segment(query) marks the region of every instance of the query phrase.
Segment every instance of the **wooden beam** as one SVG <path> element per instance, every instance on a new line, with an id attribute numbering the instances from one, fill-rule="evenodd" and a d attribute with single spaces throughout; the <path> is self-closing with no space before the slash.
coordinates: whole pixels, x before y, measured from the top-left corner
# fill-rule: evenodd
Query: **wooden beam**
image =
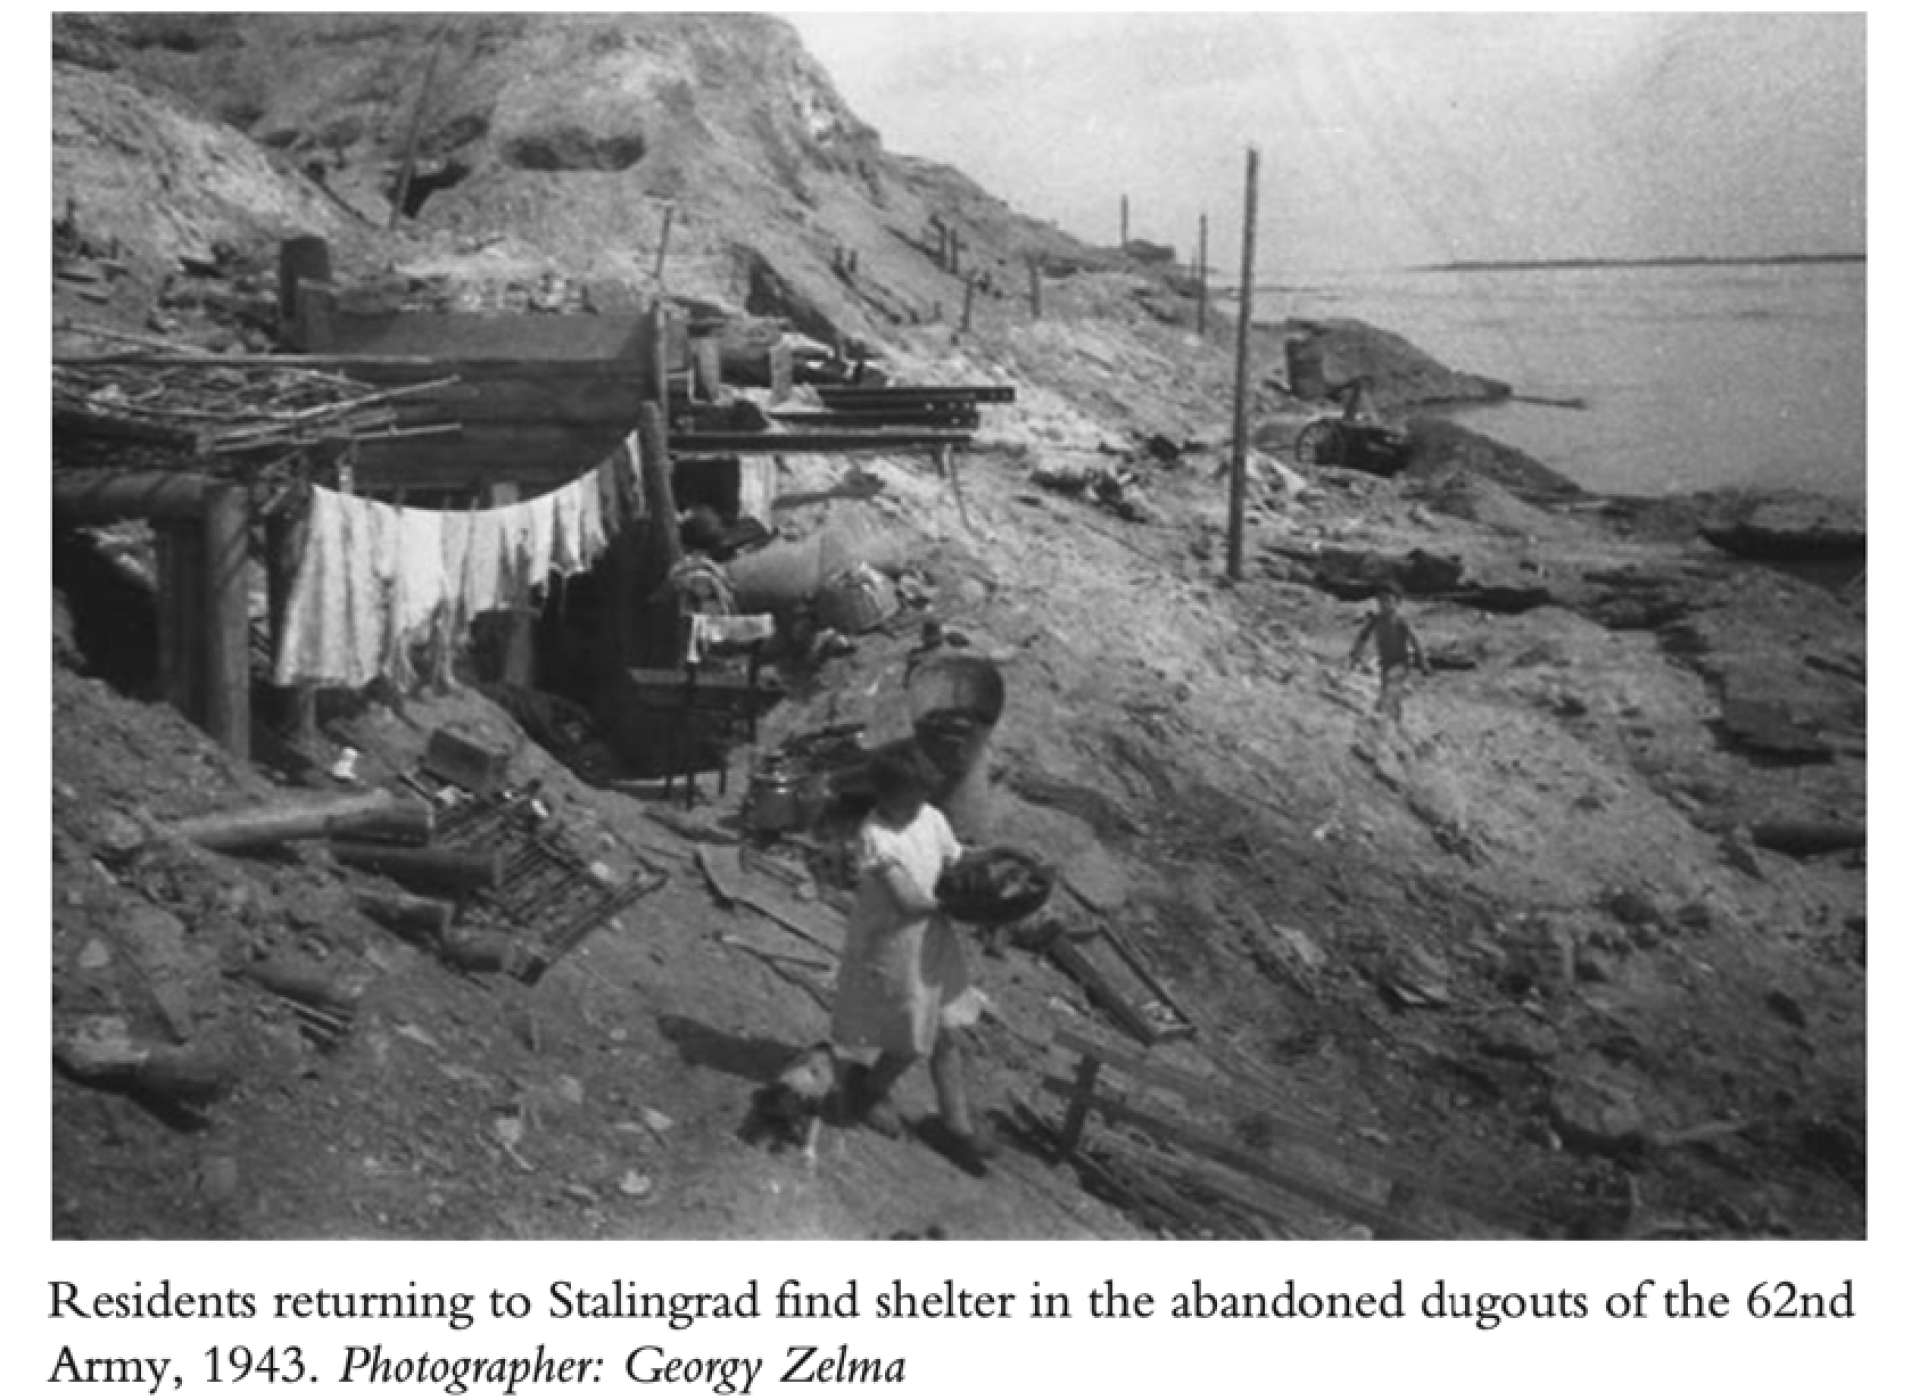
<path id="1" fill-rule="evenodd" d="M 82 523 L 111 523 L 119 520 L 136 519 L 197 524 L 206 511 L 210 496 L 221 485 L 216 478 L 190 473 L 97 470 L 54 472 L 52 490 L 54 513 Z"/>
<path id="2" fill-rule="evenodd" d="M 436 947 L 451 926 L 455 913 L 455 906 L 445 901 L 354 886 L 350 891 L 357 906 L 370 917 L 409 941 L 424 941 L 428 947 Z"/>
<path id="3" fill-rule="evenodd" d="M 250 515 L 248 489 L 236 484 L 222 484 L 211 493 L 203 519 L 203 600 L 201 635 L 205 681 L 203 728 L 228 752 L 244 760 L 249 754 L 251 730 L 251 657 L 248 574 Z"/>
<path id="4" fill-rule="evenodd" d="M 402 884 L 416 885 L 451 893 L 467 893 L 498 886 L 502 872 L 502 858 L 498 855 L 431 847 L 411 848 L 332 840 L 328 847 L 334 858 L 344 865 L 389 876 Z"/>
<path id="5" fill-rule="evenodd" d="M 418 799 L 409 799 L 385 788 L 297 803 L 282 802 L 235 811 L 217 812 L 172 823 L 167 834 L 216 851 L 245 850 L 316 837 L 377 829 L 384 835 L 397 830 L 396 823 L 406 824 L 426 838 L 432 835 L 433 809 Z"/>
<path id="6" fill-rule="evenodd" d="M 1383 1236 L 1398 1239 L 1424 1239 L 1433 1237 L 1411 1221 L 1342 1188 L 1277 1165 L 1214 1135 L 1166 1120 L 1113 1098 L 1093 1095 L 1090 1108 L 1112 1123 L 1139 1128 L 1162 1142 L 1208 1158 L 1322 1208 L 1366 1225 Z M 1050 1075 L 1042 1082 L 1045 1088 L 1065 1096 L 1075 1092 L 1073 1083 Z"/>
<path id="7" fill-rule="evenodd" d="M 972 434 L 964 431 L 932 431 L 892 432 L 878 430 L 861 432 L 680 432 L 671 437 L 671 448 L 673 452 L 765 454 L 840 453 L 863 451 L 895 452 L 938 447 L 966 447 L 972 443 Z"/>
<path id="8" fill-rule="evenodd" d="M 1113 1046 L 1064 1028 L 1055 1031 L 1053 1042 L 1068 1053 L 1096 1059 L 1118 1073 L 1186 1098 L 1189 1102 L 1217 1107 L 1233 1114 L 1263 1119 L 1285 1138 L 1351 1168 L 1361 1169 L 1392 1184 L 1409 1188 L 1436 1201 L 1488 1221 L 1524 1229 L 1527 1222 L 1501 1204 L 1434 1180 L 1430 1173 L 1394 1161 L 1370 1149 L 1341 1140 L 1331 1128 L 1304 1119 L 1287 1106 L 1278 1104 L 1253 1086 L 1234 1081 L 1216 1082 L 1149 1058 L 1126 1047 Z"/>
<path id="9" fill-rule="evenodd" d="M 823 404 L 829 406 L 882 406 L 906 403 L 946 404 L 957 401 L 969 403 L 1009 403 L 1016 400 L 1015 386 L 1000 384 L 972 384 L 974 385 L 819 386 L 817 392 Z"/>

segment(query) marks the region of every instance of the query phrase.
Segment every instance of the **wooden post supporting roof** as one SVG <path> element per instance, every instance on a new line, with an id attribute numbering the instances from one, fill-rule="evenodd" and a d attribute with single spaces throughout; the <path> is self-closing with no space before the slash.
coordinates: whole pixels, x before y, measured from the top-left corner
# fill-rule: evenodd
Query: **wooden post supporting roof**
<path id="1" fill-rule="evenodd" d="M 146 518 L 154 523 L 158 545 L 158 617 L 161 694 L 235 756 L 247 757 L 251 725 L 247 569 L 250 512 L 247 491 L 240 485 L 197 474 L 158 472 L 68 471 L 54 474 L 53 495 L 54 514 L 87 524 Z"/>
<path id="2" fill-rule="evenodd" d="M 201 725 L 227 751 L 243 759 L 248 756 L 251 725 L 250 696 L 251 691 L 248 568 L 250 510 L 246 487 L 227 482 L 212 489 L 202 521 L 203 574 L 202 655 L 205 678 L 205 702 Z"/>

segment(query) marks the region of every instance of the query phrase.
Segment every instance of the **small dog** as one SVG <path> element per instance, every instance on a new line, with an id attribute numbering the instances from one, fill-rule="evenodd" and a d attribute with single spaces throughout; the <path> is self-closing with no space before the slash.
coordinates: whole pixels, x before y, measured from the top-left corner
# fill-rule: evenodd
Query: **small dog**
<path id="1" fill-rule="evenodd" d="M 749 1143 L 770 1143 L 774 1151 L 799 1146 L 809 1164 L 817 1160 L 817 1143 L 823 1119 L 837 1111 L 841 1089 L 840 1066 L 831 1044 L 822 1041 L 803 1050 L 781 1070 L 777 1076 L 754 1092 L 748 1120 L 741 1134 Z"/>

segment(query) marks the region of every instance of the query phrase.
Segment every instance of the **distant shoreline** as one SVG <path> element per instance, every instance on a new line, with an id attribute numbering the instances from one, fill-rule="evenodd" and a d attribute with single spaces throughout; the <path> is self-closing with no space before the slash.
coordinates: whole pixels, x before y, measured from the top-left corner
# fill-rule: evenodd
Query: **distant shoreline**
<path id="1" fill-rule="evenodd" d="M 1634 258 L 1574 258 L 1518 260 L 1467 260 L 1372 269 L 1338 269 L 1314 275 L 1334 277 L 1402 273 L 1506 272 L 1730 266 L 1772 266 L 1867 263 L 1866 253 L 1803 253 L 1755 256 L 1676 255 Z M 1255 293 L 1298 291 L 1300 282 L 1256 282 Z M 1237 299 L 1238 287 L 1229 285 L 1212 290 L 1212 294 L 1223 299 Z"/>
<path id="2" fill-rule="evenodd" d="M 1584 258 L 1517 260 L 1465 260 L 1413 266 L 1409 271 L 1428 272 L 1566 270 L 1608 268 L 1723 266 L 1753 266 L 1867 262 L 1866 253 L 1806 253 L 1763 256 L 1731 256 L 1685 255 L 1635 258 Z"/>

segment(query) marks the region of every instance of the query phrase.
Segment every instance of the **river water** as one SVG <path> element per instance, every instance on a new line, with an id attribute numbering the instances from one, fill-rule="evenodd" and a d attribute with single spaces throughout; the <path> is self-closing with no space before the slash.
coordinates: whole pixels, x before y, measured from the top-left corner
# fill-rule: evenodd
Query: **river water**
<path id="1" fill-rule="evenodd" d="M 1511 403 L 1459 411 L 1459 421 L 1524 451 L 1594 491 L 1648 494 L 1721 487 L 1802 487 L 1860 499 L 1866 490 L 1866 265 L 1849 262 L 1420 272 L 1348 272 L 1318 275 L 1258 293 L 1259 319 L 1353 317 L 1403 336 L 1450 367 L 1507 381 L 1519 395 L 1584 399 L 1584 410 Z"/>

